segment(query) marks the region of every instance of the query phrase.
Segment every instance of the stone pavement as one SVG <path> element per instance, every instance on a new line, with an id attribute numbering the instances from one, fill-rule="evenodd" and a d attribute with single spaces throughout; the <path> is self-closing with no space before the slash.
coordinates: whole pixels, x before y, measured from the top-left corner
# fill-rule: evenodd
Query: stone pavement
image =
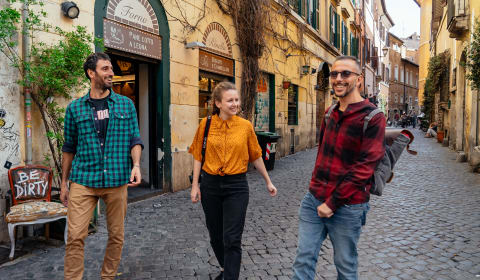
<path id="1" fill-rule="evenodd" d="M 437 143 L 432 139 L 425 139 L 417 129 L 413 148 L 420 153 L 415 157 L 405 152 L 395 168 L 395 177 L 382 197 L 372 197 L 370 211 L 359 244 L 359 261 L 360 279 L 462 279 L 480 279 L 480 175 L 471 173 L 467 164 L 455 162 L 455 153 Z M 129 205 L 126 225 L 125 244 L 118 279 L 209 279 L 218 272 L 212 251 L 209 246 L 201 205 L 189 203 L 189 191 L 176 192 Z M 270 198 L 259 175 L 255 171 L 248 175 L 250 186 L 250 201 L 243 241 L 244 252 L 241 279 L 289 279 L 297 241 L 297 213 L 301 199 L 306 192 L 317 150 L 311 149 L 278 160 L 270 174 L 279 191 L 277 198 Z M 22 258 L 0 268 L 0 279 L 63 279 L 63 264 L 64 246 L 37 251 L 31 256 Z M 104 226 L 100 226 L 99 232 L 87 238 L 85 258 L 85 279 L 99 279 L 107 233 Z M 336 272 L 332 260 L 331 242 L 325 241 L 317 268 L 317 279 L 336 279 Z"/>

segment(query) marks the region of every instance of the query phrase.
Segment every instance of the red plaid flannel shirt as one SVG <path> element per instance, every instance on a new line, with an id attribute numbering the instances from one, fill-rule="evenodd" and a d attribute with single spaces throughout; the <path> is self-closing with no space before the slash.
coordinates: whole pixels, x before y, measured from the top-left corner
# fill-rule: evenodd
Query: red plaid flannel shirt
<path id="1" fill-rule="evenodd" d="M 366 131 L 363 134 L 364 118 L 376 107 L 367 100 L 358 103 L 350 104 L 344 112 L 339 111 L 338 106 L 332 111 L 327 124 L 323 121 L 320 133 L 320 139 L 317 157 L 311 181 L 309 190 L 317 199 L 326 203 L 329 208 L 333 211 L 346 204 L 356 204 L 369 202 L 369 191 L 371 184 L 371 178 L 378 163 L 384 157 L 385 147 L 384 137 L 386 124 L 384 114 L 378 114 L 370 120 Z"/>

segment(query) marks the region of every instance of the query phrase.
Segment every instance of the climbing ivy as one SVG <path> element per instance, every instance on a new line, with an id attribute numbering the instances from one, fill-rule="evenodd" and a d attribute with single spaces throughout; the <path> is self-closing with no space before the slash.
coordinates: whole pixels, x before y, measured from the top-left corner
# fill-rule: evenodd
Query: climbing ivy
<path id="1" fill-rule="evenodd" d="M 450 54 L 447 49 L 447 51 L 431 57 L 428 66 L 428 71 L 426 81 L 424 87 L 424 92 L 423 111 L 426 117 L 431 119 L 434 111 L 434 105 L 435 95 L 438 94 L 443 84 L 449 82 L 448 79 L 449 62 Z"/>
<path id="2" fill-rule="evenodd" d="M 472 36 L 472 40 L 466 50 L 467 58 L 465 65 L 468 71 L 466 77 L 471 83 L 472 88 L 476 90 L 480 90 L 480 22 L 478 18 L 475 21 L 475 23 Z"/>

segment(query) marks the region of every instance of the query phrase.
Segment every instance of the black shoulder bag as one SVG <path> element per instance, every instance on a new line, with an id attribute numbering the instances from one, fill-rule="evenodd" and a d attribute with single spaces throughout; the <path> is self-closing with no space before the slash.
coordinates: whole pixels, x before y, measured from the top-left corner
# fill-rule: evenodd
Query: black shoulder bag
<path id="1" fill-rule="evenodd" d="M 200 173 L 198 181 L 200 184 L 201 180 L 201 173 L 203 165 L 205 161 L 205 156 L 207 141 L 209 129 L 211 121 L 211 116 L 208 116 L 205 128 L 203 140 L 202 149 L 201 156 L 202 154 L 202 159 Z M 190 183 L 193 183 L 193 171 L 192 169 L 192 173 L 189 177 Z"/>

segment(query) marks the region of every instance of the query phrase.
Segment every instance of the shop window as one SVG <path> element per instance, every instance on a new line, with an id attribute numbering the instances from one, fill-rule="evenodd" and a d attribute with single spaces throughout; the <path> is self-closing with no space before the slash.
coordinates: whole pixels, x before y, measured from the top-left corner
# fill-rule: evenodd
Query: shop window
<path id="1" fill-rule="evenodd" d="M 269 131 L 269 127 L 270 121 L 269 117 L 270 115 L 270 87 L 269 78 L 267 74 L 262 74 L 259 79 L 257 83 L 257 89 L 255 101 L 255 110 L 254 121 L 255 131 Z"/>
<path id="2" fill-rule="evenodd" d="M 228 78 L 207 73 L 201 72 L 199 78 L 199 121 L 207 116 L 212 114 L 212 104 L 211 95 L 213 90 L 218 83 L 222 81 L 228 81 Z"/>
<path id="3" fill-rule="evenodd" d="M 298 86 L 296 85 L 291 85 L 288 90 L 288 125 L 298 125 Z"/>
<path id="4" fill-rule="evenodd" d="M 136 86 L 136 64 L 130 61 L 119 59 L 113 56 L 112 63 L 114 74 L 112 86 L 112 90 L 116 93 L 123 95 L 131 99 L 135 105 L 138 112 L 138 104 Z"/>

